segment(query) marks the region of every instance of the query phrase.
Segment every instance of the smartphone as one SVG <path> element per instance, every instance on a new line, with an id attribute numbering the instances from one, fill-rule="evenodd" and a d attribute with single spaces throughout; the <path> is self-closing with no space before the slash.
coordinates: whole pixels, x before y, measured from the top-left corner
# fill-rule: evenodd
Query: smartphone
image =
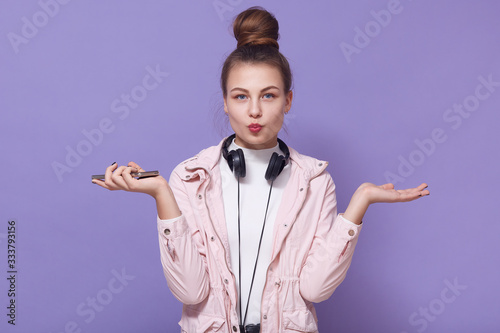
<path id="1" fill-rule="evenodd" d="M 137 179 L 147 178 L 150 177 L 154 177 L 159 176 L 159 171 L 155 170 L 157 171 L 134 172 L 133 173 L 132 171 L 131 176 Z M 92 175 L 92 179 L 104 179 L 106 175 L 102 174 L 100 175 Z"/>

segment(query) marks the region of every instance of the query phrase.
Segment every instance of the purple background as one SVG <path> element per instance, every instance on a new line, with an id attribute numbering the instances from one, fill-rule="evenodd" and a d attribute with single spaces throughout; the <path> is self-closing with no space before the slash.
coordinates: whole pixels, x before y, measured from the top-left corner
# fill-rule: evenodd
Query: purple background
<path id="1" fill-rule="evenodd" d="M 320 332 L 498 332 L 500 310 L 499 226 L 498 222 L 500 87 L 478 88 L 483 100 L 473 97 L 482 77 L 500 83 L 500 4 L 495 1 L 447 1 L 403 0 L 395 8 L 392 1 L 247 1 L 241 0 L 169 1 L 72 1 L 61 5 L 54 0 L 4 1 L 0 5 L 0 124 L 2 179 L 0 186 L 0 268 L 0 331 L 5 332 L 178 332 L 181 306 L 168 289 L 160 264 L 154 201 L 145 195 L 107 191 L 90 184 L 90 174 L 100 173 L 115 160 L 121 165 L 133 160 L 168 177 L 174 166 L 231 132 L 223 121 L 218 81 L 222 62 L 236 45 L 228 27 L 235 14 L 253 5 L 261 5 L 278 16 L 281 51 L 289 58 L 294 74 L 294 103 L 281 138 L 300 152 L 330 161 L 329 169 L 336 183 L 339 211 L 344 211 L 353 192 L 362 182 L 385 183 L 388 171 L 399 176 L 396 188 L 412 187 L 427 181 L 432 195 L 408 204 L 380 204 L 370 207 L 348 276 L 329 300 L 317 305 Z M 17 220 L 17 326 L 7 325 L 7 220 Z M 169 74 L 143 97 L 142 82 L 150 67 Z M 126 115 L 120 95 L 133 93 L 142 100 Z M 108 133 L 95 136 L 93 145 L 82 132 L 91 132 L 108 120 Z M 462 103 L 470 103 L 465 118 L 448 110 Z M 86 156 L 66 162 L 68 150 L 79 150 Z M 344 56 L 341 45 L 361 46 L 350 56 Z M 93 297 L 103 304 L 96 312 L 86 303 Z M 129 279 L 120 285 L 113 272 L 125 272 Z M 69 168 L 58 176 L 53 167 L 56 162 Z M 433 131 L 438 133 L 438 143 L 428 144 Z M 401 167 L 402 160 L 417 164 L 410 169 Z M 356 27 L 372 35 L 362 40 Z M 386 17 L 388 7 L 399 13 Z M 450 284 L 457 284 L 463 289 L 449 290 Z M 37 32 L 27 27 L 35 21 Z M 415 140 L 428 145 L 420 149 Z"/>

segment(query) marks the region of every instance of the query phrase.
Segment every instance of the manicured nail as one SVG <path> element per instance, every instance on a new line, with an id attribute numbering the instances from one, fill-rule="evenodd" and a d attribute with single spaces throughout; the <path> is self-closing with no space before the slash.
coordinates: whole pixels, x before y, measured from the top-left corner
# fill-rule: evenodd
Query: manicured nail
<path id="1" fill-rule="evenodd" d="M 118 162 L 113 162 L 111 165 L 111 166 L 116 164 Z"/>

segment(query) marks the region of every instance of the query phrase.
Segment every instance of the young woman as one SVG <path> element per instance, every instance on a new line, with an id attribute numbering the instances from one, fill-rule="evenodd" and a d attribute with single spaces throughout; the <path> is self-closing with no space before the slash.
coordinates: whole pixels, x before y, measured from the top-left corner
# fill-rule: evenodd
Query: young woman
<path id="1" fill-rule="evenodd" d="M 178 165 L 172 173 L 168 183 L 162 176 L 137 180 L 130 173 L 144 170 L 132 161 L 126 166 L 112 165 L 106 169 L 105 180 L 93 181 L 108 190 L 123 190 L 149 194 L 156 200 L 161 258 L 166 279 L 172 292 L 184 305 L 180 324 L 182 332 L 317 332 L 317 319 L 313 303 L 328 299 L 346 275 L 361 228 L 362 219 L 370 204 L 378 202 L 397 202 L 410 201 L 429 194 L 426 183 L 412 189 L 396 190 L 392 184 L 376 185 L 364 182 L 355 192 L 345 212 L 337 215 L 334 181 L 326 170 L 327 162 L 300 154 L 277 138 L 285 116 L 290 111 L 292 103 L 292 75 L 286 58 L 278 51 L 278 23 L 272 14 L 258 7 L 253 7 L 239 14 L 233 24 L 237 47 L 225 61 L 221 76 L 225 111 L 235 134 Z"/>

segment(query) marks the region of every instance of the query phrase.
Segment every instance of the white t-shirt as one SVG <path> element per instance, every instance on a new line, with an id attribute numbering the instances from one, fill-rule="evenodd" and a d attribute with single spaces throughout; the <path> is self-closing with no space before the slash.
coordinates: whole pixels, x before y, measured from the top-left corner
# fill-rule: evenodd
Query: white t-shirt
<path id="1" fill-rule="evenodd" d="M 246 170 L 246 176 L 240 179 L 240 222 L 242 274 L 241 299 L 242 306 L 241 313 L 244 318 L 257 254 L 268 200 L 271 182 L 265 179 L 265 174 L 273 152 L 283 155 L 278 144 L 273 148 L 257 150 L 242 148 L 236 145 L 233 140 L 227 151 L 242 149 L 244 153 Z M 266 274 L 271 258 L 274 224 L 278 209 L 281 202 L 283 192 L 290 176 L 290 166 L 288 163 L 273 183 L 263 237 L 249 304 L 245 325 L 261 323 L 260 312 L 261 300 L 266 278 Z M 222 183 L 222 189 L 228 237 L 230 247 L 231 269 L 236 278 L 236 283 L 239 291 L 238 217 L 238 183 L 237 179 L 230 169 L 225 159 L 221 157 L 219 161 Z M 237 310 L 239 316 L 239 304 Z"/>

